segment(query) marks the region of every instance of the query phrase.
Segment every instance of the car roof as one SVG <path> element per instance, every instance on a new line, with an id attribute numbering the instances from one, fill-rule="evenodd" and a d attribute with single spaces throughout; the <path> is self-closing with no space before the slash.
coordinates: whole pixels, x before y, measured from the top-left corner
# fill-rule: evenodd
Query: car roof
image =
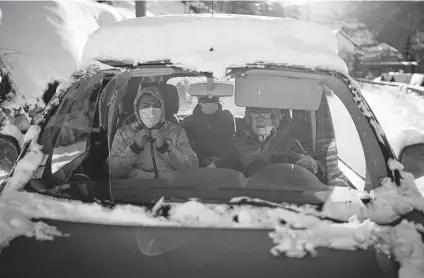
<path id="1" fill-rule="evenodd" d="M 261 61 L 311 68 L 327 69 L 345 74 L 348 72 L 345 62 L 338 55 L 338 41 L 336 35 L 326 27 L 315 23 L 293 19 L 257 16 L 236 15 L 175 15 L 165 16 L 136 18 L 101 27 L 92 34 L 85 46 L 81 62 L 83 66 L 99 61 L 103 62 L 107 60 L 120 61 L 129 65 L 140 64 L 152 61 L 171 60 L 172 63 L 190 66 L 202 71 L 215 72 L 220 70 L 224 72 L 226 67 Z"/>

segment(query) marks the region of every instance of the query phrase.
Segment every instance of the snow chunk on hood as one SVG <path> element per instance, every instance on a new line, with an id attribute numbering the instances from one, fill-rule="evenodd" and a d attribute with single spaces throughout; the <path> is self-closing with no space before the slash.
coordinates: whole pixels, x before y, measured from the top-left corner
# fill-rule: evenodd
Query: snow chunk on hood
<path id="1" fill-rule="evenodd" d="M 84 50 L 82 65 L 87 65 L 96 60 L 114 60 L 131 62 L 135 64 L 149 61 L 169 59 L 175 64 L 189 65 L 200 71 L 209 71 L 214 73 L 218 78 L 224 76 L 227 67 L 234 66 L 242 66 L 259 61 L 311 68 L 320 68 L 332 70 L 347 74 L 347 67 L 343 60 L 337 55 L 338 47 L 337 38 L 331 30 L 325 27 L 314 23 L 284 18 L 279 18 L 233 15 L 217 15 L 213 17 L 202 15 L 179 15 L 177 16 L 143 17 L 124 21 L 97 30 L 88 41 Z M 163 47 L 167 45 L 172 45 L 172 47 Z"/>
<path id="2" fill-rule="evenodd" d="M 372 233 L 376 226 L 376 224 L 368 220 L 362 223 L 356 221 L 348 223 L 337 224 L 327 221 L 321 221 L 312 226 L 300 230 L 294 229 L 286 225 L 278 226 L 275 231 L 270 233 L 270 237 L 276 245 L 272 248 L 271 252 L 274 256 L 283 253 L 290 257 L 300 258 L 309 254 L 317 256 L 316 247 L 327 247 L 337 249 L 348 250 L 365 249 L 373 243 L 374 239 Z"/>
<path id="3" fill-rule="evenodd" d="M 403 172 L 403 165 L 393 159 L 388 162 L 391 171 L 400 171 L 401 179 L 400 186 L 396 185 L 390 178 L 386 178 L 382 179 L 381 186 L 371 191 L 372 201 L 367 205 L 368 217 L 379 223 L 388 223 L 397 219 L 402 215 L 410 212 L 415 209 L 424 213 L 424 198 L 416 186 L 414 178 L 411 173 Z"/>

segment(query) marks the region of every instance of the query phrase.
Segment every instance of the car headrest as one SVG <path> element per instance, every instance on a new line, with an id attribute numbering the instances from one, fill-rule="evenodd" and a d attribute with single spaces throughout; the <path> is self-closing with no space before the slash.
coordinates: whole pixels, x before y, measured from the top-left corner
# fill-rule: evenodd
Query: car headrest
<path id="1" fill-rule="evenodd" d="M 155 84 L 154 86 L 158 88 L 161 92 L 164 100 L 165 108 L 165 116 L 167 120 L 171 119 L 174 115 L 178 113 L 179 109 L 179 96 L 177 88 L 175 86 L 168 84 Z"/>

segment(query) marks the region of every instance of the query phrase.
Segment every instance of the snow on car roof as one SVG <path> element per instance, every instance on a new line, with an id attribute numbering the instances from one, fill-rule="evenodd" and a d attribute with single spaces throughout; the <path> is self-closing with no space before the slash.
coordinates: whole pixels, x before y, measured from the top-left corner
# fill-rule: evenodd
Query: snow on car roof
<path id="1" fill-rule="evenodd" d="M 82 66 L 101 60 L 127 61 L 134 64 L 158 60 L 170 59 L 175 64 L 188 65 L 202 71 L 212 71 L 216 76 L 225 73 L 225 67 L 243 65 L 260 61 L 310 68 L 317 68 L 337 71 L 343 73 L 347 73 L 347 67 L 343 60 L 337 55 L 338 49 L 338 40 L 334 33 L 328 28 L 318 24 L 294 19 L 239 15 L 169 15 L 171 16 L 145 17 L 126 20 L 100 28 L 94 32 L 86 44 L 81 62 Z"/>

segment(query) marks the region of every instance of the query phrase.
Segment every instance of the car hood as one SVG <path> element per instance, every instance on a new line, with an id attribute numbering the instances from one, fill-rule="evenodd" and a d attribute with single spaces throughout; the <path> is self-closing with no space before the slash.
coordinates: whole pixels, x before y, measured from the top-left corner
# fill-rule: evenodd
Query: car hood
<path id="1" fill-rule="evenodd" d="M 269 252 L 273 245 L 268 236 L 269 230 L 247 229 L 182 228 L 176 227 L 137 227 L 73 223 L 57 221 L 45 221 L 69 235 L 52 241 L 43 242 L 21 237 L 11 242 L 10 246 L 0 253 L 0 277 L 45 277 L 192 277 L 251 277 L 286 278 L 297 277 L 312 278 L 323 277 L 327 278 L 388 277 L 395 272 L 395 266 L 385 256 L 377 255 L 374 249 L 355 251 L 344 251 L 322 248 L 318 250 L 318 256 L 299 259 L 287 258 L 283 256 L 275 257 Z"/>

